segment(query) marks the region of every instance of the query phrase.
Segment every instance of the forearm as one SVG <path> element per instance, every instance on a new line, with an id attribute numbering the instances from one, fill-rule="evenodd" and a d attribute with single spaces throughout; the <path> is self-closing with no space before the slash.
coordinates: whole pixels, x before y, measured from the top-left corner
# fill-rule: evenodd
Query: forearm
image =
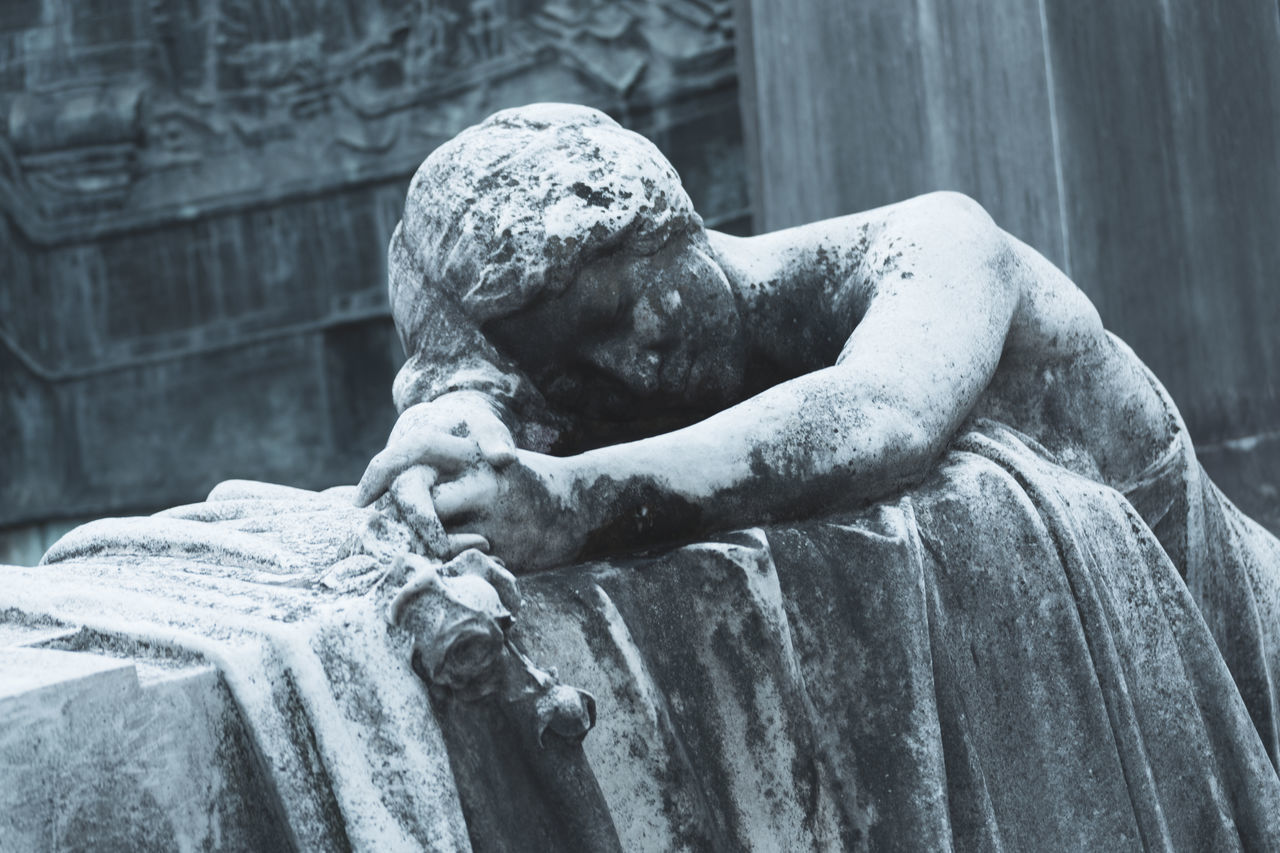
<path id="1" fill-rule="evenodd" d="M 882 497 L 922 478 L 993 377 L 1020 297 L 1020 282 L 1011 274 L 1009 245 L 987 216 L 968 202 L 946 199 L 904 205 L 874 234 L 864 271 L 869 302 L 837 365 L 793 379 L 689 428 L 635 442 L 603 448 L 575 458 L 573 490 L 586 510 L 591 552 L 689 536 L 706 529 L 810 516 Z"/>
<path id="2" fill-rule="evenodd" d="M 504 424 L 520 447 L 546 452 L 569 423 L 552 411 L 531 383 L 513 364 L 493 354 L 488 343 L 463 357 L 439 358 L 427 349 L 410 358 L 400 370 L 395 381 L 394 396 L 397 407 L 401 412 L 425 402 L 456 408 L 460 413 L 475 412 L 496 417 Z"/>
<path id="3" fill-rule="evenodd" d="M 791 519 L 836 510 L 883 496 L 921 477 L 941 446 L 882 392 L 851 379 L 847 369 L 834 367 L 787 382 L 708 419 L 681 430 L 570 457 L 572 504 L 582 512 L 587 535 L 584 556 L 685 538 L 710 529 Z"/>

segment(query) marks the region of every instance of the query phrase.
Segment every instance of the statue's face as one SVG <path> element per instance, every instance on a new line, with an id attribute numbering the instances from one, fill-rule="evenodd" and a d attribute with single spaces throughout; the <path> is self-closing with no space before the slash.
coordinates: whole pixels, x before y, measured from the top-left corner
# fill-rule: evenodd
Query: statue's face
<path id="1" fill-rule="evenodd" d="M 493 322 L 487 327 L 499 345 L 515 358 L 554 405 L 592 418 L 622 419 L 669 414 L 699 415 L 716 411 L 739 399 L 743 382 L 744 345 L 741 321 L 730 286 L 718 264 L 692 239 L 681 236 L 652 256 L 611 255 L 586 266 L 563 295 L 513 317 Z"/>

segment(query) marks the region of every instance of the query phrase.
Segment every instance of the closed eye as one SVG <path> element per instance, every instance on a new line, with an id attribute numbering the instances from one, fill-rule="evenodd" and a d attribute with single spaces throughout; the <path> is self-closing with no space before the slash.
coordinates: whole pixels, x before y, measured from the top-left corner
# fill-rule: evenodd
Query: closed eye
<path id="1" fill-rule="evenodd" d="M 609 298 L 601 300 L 598 313 L 592 319 L 591 328 L 604 336 L 610 336 L 627 322 L 633 306 L 630 301 L 624 295 L 621 288 L 609 288 Z"/>

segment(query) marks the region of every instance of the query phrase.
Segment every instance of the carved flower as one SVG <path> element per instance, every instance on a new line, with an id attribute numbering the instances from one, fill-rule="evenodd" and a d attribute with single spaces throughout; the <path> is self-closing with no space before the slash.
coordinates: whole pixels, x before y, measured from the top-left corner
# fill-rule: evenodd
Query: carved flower
<path id="1" fill-rule="evenodd" d="M 482 579 L 471 575 L 442 579 L 442 594 L 435 599 L 433 623 L 429 632 L 417 633 L 415 651 L 420 665 L 433 683 L 451 688 L 463 699 L 474 699 L 496 692 L 502 680 L 500 662 L 505 646 L 504 628 L 510 625 L 511 617 L 492 586 Z"/>
<path id="2" fill-rule="evenodd" d="M 502 681 L 501 659 L 504 652 L 505 632 L 513 622 L 512 614 L 503 604 L 497 591 L 485 578 L 473 573 L 445 577 L 429 560 L 407 553 L 401 559 L 415 571 L 392 603 L 389 616 L 391 622 L 409 630 L 414 637 L 414 663 L 416 671 L 432 684 L 449 688 L 465 699 L 474 699 L 496 692 Z"/>

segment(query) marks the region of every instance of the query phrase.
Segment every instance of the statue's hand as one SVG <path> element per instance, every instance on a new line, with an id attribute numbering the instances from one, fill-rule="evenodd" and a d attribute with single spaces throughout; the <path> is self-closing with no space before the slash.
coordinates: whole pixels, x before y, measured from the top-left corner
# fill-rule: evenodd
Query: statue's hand
<path id="1" fill-rule="evenodd" d="M 505 467 L 515 459 L 516 448 L 509 429 L 483 397 L 475 392 L 464 392 L 445 395 L 429 402 L 414 405 L 403 412 L 394 427 L 386 447 L 371 460 L 359 483 L 356 499 L 357 506 L 367 506 L 381 497 L 401 474 L 418 465 L 431 469 L 433 481 L 463 477 L 473 469 Z"/>
<path id="2" fill-rule="evenodd" d="M 503 559 L 517 573 L 568 563 L 581 552 L 586 538 L 582 509 L 573 494 L 571 471 L 573 457 L 563 458 L 518 450 L 514 461 L 500 468 L 492 465 L 475 466 L 462 476 L 439 483 L 432 491 L 435 508 L 451 538 L 483 537 L 494 555 Z"/>

